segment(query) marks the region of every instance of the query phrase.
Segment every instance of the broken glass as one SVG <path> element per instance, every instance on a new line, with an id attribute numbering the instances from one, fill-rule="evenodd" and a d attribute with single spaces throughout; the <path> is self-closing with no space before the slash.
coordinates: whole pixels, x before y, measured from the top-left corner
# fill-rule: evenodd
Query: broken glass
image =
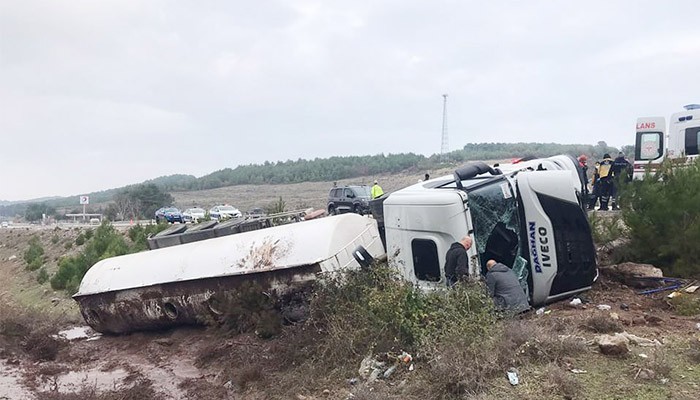
<path id="1" fill-rule="evenodd" d="M 490 258 L 511 267 L 518 277 L 522 287 L 527 291 L 527 280 L 529 273 L 529 264 L 527 260 L 520 256 L 522 247 L 520 223 L 517 203 L 511 183 L 505 177 L 496 180 L 483 186 L 468 190 L 468 202 L 474 229 L 474 235 L 476 247 L 479 257 L 482 275 L 486 272 L 486 263 Z"/>

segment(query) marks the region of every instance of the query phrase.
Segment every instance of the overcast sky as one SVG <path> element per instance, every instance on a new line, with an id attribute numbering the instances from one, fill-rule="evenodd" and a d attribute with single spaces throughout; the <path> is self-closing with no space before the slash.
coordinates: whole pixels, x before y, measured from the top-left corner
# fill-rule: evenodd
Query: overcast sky
<path id="1" fill-rule="evenodd" d="M 292 159 L 385 153 L 414 152 L 429 155 L 441 151 L 442 93 L 448 93 L 449 144 L 452 151 L 470 142 L 535 142 L 632 144 L 636 116 L 668 116 L 690 102 L 700 102 L 700 32 L 696 1 L 492 1 L 275 1 L 19 0 L 0 2 L 0 199 L 15 200 L 57 195 L 72 195 L 121 186 L 173 173 L 201 175 L 235 165 Z"/>

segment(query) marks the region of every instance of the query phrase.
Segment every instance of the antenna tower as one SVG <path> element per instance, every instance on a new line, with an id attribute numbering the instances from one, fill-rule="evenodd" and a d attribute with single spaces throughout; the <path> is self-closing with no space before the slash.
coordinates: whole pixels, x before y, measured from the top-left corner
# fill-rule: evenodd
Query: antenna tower
<path id="1" fill-rule="evenodd" d="M 440 158 L 442 162 L 446 160 L 446 156 L 449 151 L 447 121 L 446 107 L 448 94 L 443 94 L 443 108 L 442 131 L 441 150 L 441 154 Z"/>

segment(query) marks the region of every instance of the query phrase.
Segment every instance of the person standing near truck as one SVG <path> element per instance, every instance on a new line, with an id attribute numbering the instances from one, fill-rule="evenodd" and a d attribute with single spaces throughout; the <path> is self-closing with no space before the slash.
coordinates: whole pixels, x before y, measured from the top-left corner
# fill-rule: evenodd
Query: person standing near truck
<path id="1" fill-rule="evenodd" d="M 599 185 L 600 207 L 600 211 L 607 211 L 609 202 L 614 189 L 613 184 L 612 170 L 613 162 L 609 154 L 605 153 L 597 169 L 596 174 L 597 176 L 596 185 Z"/>
<path id="2" fill-rule="evenodd" d="M 586 202 L 590 201 L 589 198 L 588 179 L 588 175 L 587 156 L 582 154 L 578 158 L 577 160 L 581 169 L 582 177 L 585 183 L 583 190 L 582 197 Z"/>
<path id="3" fill-rule="evenodd" d="M 371 199 L 375 199 L 382 196 L 384 193 L 382 189 L 378 184 L 378 181 L 376 180 L 375 179 L 374 184 L 371 189 Z"/>
<path id="4" fill-rule="evenodd" d="M 457 282 L 466 278 L 469 274 L 468 260 L 467 251 L 472 247 L 472 240 L 470 236 L 465 236 L 458 241 L 452 244 L 446 254 L 445 270 L 445 274 L 448 286 L 452 286 Z"/>
<path id="5" fill-rule="evenodd" d="M 515 273 L 505 265 L 490 258 L 486 265 L 488 271 L 486 275 L 486 281 L 489 292 L 498 310 L 510 312 L 517 314 L 529 310 L 530 306 L 527 296 L 521 286 Z"/>
<path id="6" fill-rule="evenodd" d="M 613 162 L 611 169 L 611 173 L 613 181 L 612 192 L 612 210 L 618 210 L 619 201 L 619 186 L 628 181 L 629 181 L 629 172 L 631 164 L 629 162 L 625 157 L 624 152 L 619 152 L 617 158 Z"/>

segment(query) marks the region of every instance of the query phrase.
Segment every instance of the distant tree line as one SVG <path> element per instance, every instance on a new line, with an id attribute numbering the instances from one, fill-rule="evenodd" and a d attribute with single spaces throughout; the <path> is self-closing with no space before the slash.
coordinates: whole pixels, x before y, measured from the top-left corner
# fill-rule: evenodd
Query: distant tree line
<path id="1" fill-rule="evenodd" d="M 242 184 L 282 184 L 309 181 L 333 181 L 370 175 L 397 173 L 402 171 L 434 169 L 472 160 L 504 160 L 526 156 L 545 157 L 560 154 L 580 155 L 585 154 L 592 159 L 601 159 L 606 152 L 615 157 L 619 149 L 632 157 L 633 146 L 624 146 L 620 149 L 608 146 L 606 142 L 601 141 L 594 145 L 545 143 L 468 143 L 462 149 L 451 152 L 442 157 L 436 153 L 429 157 L 412 153 L 388 154 L 318 158 L 311 160 L 302 159 L 244 165 L 220 170 L 199 178 L 181 174 L 160 177 L 136 185 L 90 193 L 91 204 L 115 202 L 103 211 L 111 216 L 126 218 L 133 216 L 151 217 L 156 208 L 172 203 L 172 197 L 163 196 L 166 192 L 209 189 Z M 30 210 L 28 202 L 0 206 L 0 215 L 24 215 Z M 78 195 L 49 200 L 42 203 L 47 207 L 58 208 L 75 207 Z M 30 215 L 35 216 L 36 206 Z"/>

